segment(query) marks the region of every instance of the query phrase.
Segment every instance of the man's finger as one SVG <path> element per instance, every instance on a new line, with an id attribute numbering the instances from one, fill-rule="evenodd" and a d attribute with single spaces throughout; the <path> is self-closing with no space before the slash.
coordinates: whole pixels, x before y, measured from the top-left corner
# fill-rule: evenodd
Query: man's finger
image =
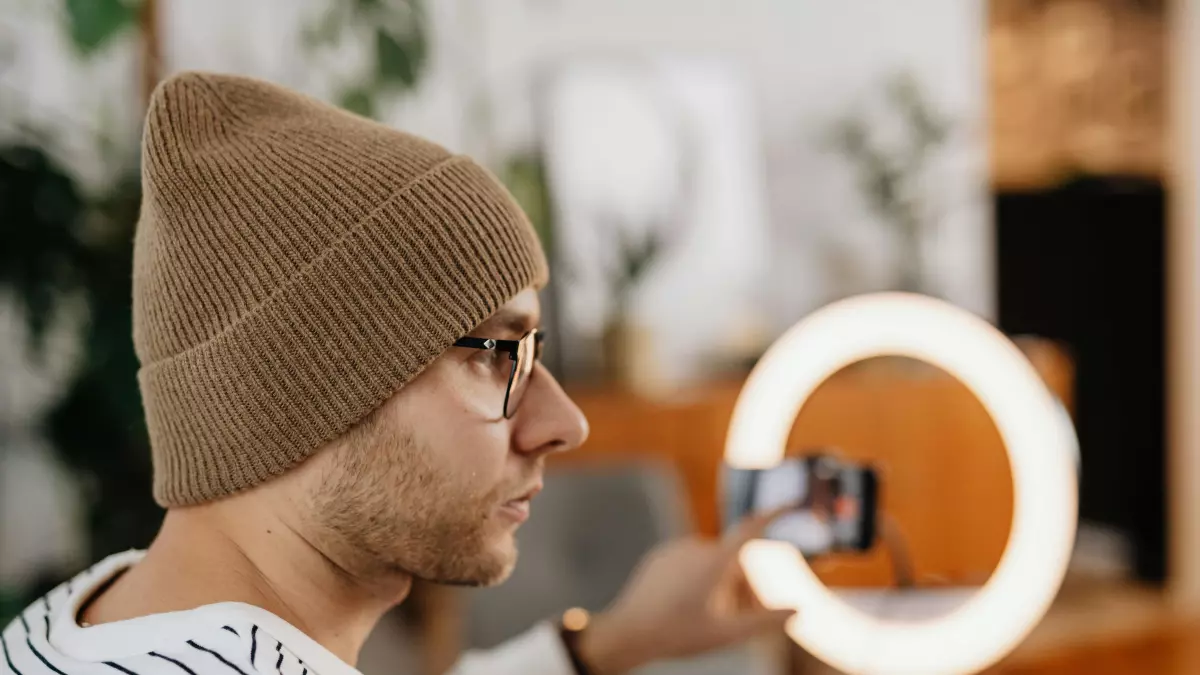
<path id="1" fill-rule="evenodd" d="M 762 535 L 770 523 L 781 515 L 799 507 L 799 503 L 791 503 L 753 514 L 742 520 L 723 537 L 716 551 L 717 555 L 711 557 L 710 582 L 715 585 L 722 583 L 731 567 L 737 559 L 738 554 L 745 543 Z"/>
<path id="2" fill-rule="evenodd" d="M 737 524 L 723 539 L 722 546 L 730 557 L 736 556 L 745 543 L 762 535 L 771 522 L 780 516 L 799 507 L 797 502 L 784 505 L 750 515 Z"/>

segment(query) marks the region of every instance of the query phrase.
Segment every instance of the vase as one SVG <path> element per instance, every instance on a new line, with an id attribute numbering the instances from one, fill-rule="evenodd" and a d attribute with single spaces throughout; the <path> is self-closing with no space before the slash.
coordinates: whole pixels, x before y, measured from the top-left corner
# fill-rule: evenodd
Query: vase
<path id="1" fill-rule="evenodd" d="M 659 378 L 653 346 L 653 336 L 648 328 L 626 317 L 620 317 L 609 322 L 602 337 L 603 367 L 605 381 L 620 388 L 643 393 L 650 393 L 656 390 Z"/>

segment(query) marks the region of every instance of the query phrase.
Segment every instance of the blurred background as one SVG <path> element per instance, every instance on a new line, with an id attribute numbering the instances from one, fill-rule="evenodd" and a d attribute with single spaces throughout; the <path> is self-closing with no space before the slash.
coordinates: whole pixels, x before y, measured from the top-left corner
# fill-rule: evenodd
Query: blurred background
<path id="1" fill-rule="evenodd" d="M 1068 579 L 1046 619 L 994 673 L 1200 673 L 1200 408 L 1200 246 L 1196 200 L 1200 149 L 1193 126 L 1200 94 L 1200 4 L 1183 0 L 937 0 L 821 2 L 770 0 L 255 0 L 0 0 L 0 625 L 41 592 L 108 553 L 147 545 L 163 515 L 150 498 L 150 457 L 136 384 L 130 313 L 132 235 L 139 205 L 139 140 L 143 109 L 156 81 L 184 68 L 231 72 L 271 79 L 476 157 L 500 175 L 530 214 L 551 258 L 554 280 L 543 299 L 551 344 L 545 359 L 591 419 L 592 438 L 581 451 L 556 459 L 532 520 L 520 531 L 522 561 L 509 584 L 485 591 L 424 587 L 376 632 L 359 666 L 365 673 L 441 672 L 462 649 L 491 646 L 572 605 L 601 610 L 648 547 L 680 533 L 721 531 L 719 476 L 726 431 L 740 385 L 758 357 L 788 327 L 830 301 L 867 292 L 899 289 L 938 297 L 981 316 L 1016 340 L 1074 421 L 1080 444 L 1080 524 Z M 996 567 L 1008 535 L 1014 494 L 1003 445 L 986 412 L 962 384 L 932 366 L 888 357 L 846 367 L 822 385 L 795 421 L 788 452 L 828 451 L 878 467 L 882 509 L 902 533 L 912 584 L 896 589 L 895 546 L 816 558 L 818 576 L 865 610 L 904 622 L 944 613 L 971 596 Z M 821 673 L 829 669 L 781 638 L 646 672 Z"/>

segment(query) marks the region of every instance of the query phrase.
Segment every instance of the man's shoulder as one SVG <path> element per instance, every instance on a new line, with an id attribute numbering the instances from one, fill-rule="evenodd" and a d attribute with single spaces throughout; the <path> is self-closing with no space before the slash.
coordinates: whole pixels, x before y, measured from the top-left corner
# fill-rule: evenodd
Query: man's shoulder
<path id="1" fill-rule="evenodd" d="M 310 675 L 309 667 L 283 643 L 262 627 L 249 621 L 231 621 L 219 628 L 205 630 L 142 654 L 105 663 L 111 670 L 105 675 L 117 675 L 116 670 L 129 675 Z M 77 675 L 68 671 L 67 675 Z"/>
<path id="2" fill-rule="evenodd" d="M 164 645 L 135 658 L 143 664 L 149 664 L 155 668 L 148 673 L 144 669 L 130 668 L 134 675 L 227 675 L 256 675 L 267 672 L 256 668 L 248 645 L 244 643 L 238 626 L 226 625 L 219 629 L 207 628 Z M 120 665 L 129 665 L 119 661 Z"/>
<path id="3" fill-rule="evenodd" d="M 54 662 L 55 651 L 49 644 L 52 599 L 61 596 L 64 592 L 62 586 L 44 596 L 23 610 L 0 630 L 0 674 L 34 675 L 66 673 Z"/>
<path id="4" fill-rule="evenodd" d="M 144 675 L 302 675 L 302 671 L 275 670 L 276 661 L 257 654 L 260 641 L 266 642 L 269 637 L 256 631 L 248 624 L 243 627 L 230 625 L 215 629 L 207 628 L 166 640 L 156 639 L 153 626 L 149 626 L 146 650 L 126 649 L 119 655 L 90 659 L 68 653 L 72 650 L 57 643 L 51 628 L 55 608 L 55 591 L 26 608 L 0 632 L 0 675 Z"/>
<path id="5" fill-rule="evenodd" d="M 266 610 L 234 602 L 217 603 L 188 610 L 151 614 L 129 620 L 88 627 L 78 625 L 77 612 L 105 583 L 141 558 L 140 550 L 113 555 L 72 578 L 29 606 L 0 632 L 0 675 L 185 675 L 356 675 L 355 671 L 297 629 Z M 317 668 L 301 659 L 311 659 Z"/>
<path id="6" fill-rule="evenodd" d="M 256 623 L 248 620 L 242 620 L 221 627 L 219 635 L 211 636 L 215 644 L 203 644 L 195 640 L 187 640 L 187 648 L 206 657 L 216 669 L 207 671 L 216 675 L 311 675 L 307 664 L 273 634 Z"/>

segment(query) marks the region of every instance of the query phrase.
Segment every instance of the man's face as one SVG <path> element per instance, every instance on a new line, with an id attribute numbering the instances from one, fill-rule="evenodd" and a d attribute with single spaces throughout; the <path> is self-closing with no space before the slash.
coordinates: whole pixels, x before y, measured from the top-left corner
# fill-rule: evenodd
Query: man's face
<path id="1" fill-rule="evenodd" d="M 515 530 L 528 515 L 529 501 L 540 490 L 545 456 L 579 446 L 587 436 L 587 422 L 547 370 L 537 364 L 520 407 L 509 420 L 501 411 L 512 361 L 505 352 L 453 347 L 364 421 L 314 457 L 305 490 L 317 545 L 341 566 L 359 576 L 401 572 L 439 583 L 489 585 L 505 580 L 516 562 Z M 538 324 L 539 306 L 536 291 L 528 288 L 470 334 L 476 337 L 517 340 Z"/>

